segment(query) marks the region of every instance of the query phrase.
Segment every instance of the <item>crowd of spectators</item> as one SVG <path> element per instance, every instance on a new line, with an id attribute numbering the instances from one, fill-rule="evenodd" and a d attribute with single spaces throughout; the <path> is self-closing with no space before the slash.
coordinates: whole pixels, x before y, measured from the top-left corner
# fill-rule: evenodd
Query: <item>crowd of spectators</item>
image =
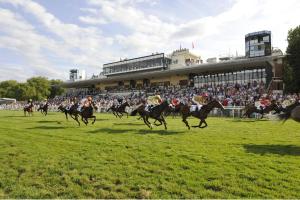
<path id="1" fill-rule="evenodd" d="M 117 99 L 123 98 L 125 100 L 130 101 L 131 106 L 137 104 L 143 99 L 146 99 L 149 95 L 159 94 L 163 100 L 171 100 L 175 98 L 184 103 L 189 103 L 194 95 L 201 95 L 206 92 L 210 99 L 217 99 L 225 106 L 242 107 L 255 102 L 264 97 L 281 103 L 285 100 L 290 100 L 291 102 L 299 98 L 299 94 L 287 95 L 283 95 L 279 93 L 271 93 L 267 94 L 266 87 L 263 82 L 254 82 L 252 83 L 242 84 L 234 83 L 207 85 L 203 85 L 197 88 L 168 86 L 169 87 L 158 86 L 160 87 L 149 87 L 142 90 L 133 90 L 124 92 L 110 91 L 89 90 L 83 89 L 69 91 L 63 95 L 48 100 L 50 110 L 57 110 L 57 107 L 61 104 L 68 105 L 73 98 L 76 97 L 78 101 L 88 95 L 92 96 L 94 101 L 98 108 L 98 112 L 104 112 L 114 104 L 118 102 Z M 0 109 L 21 110 L 26 102 L 17 102 L 16 104 L 6 105 L 0 105 Z M 41 103 L 39 102 L 35 102 L 35 106 Z"/>

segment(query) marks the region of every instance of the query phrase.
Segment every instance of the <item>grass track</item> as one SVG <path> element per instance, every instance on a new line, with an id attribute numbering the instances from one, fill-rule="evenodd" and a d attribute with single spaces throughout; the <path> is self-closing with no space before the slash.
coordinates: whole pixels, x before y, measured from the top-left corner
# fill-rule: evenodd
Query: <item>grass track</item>
<path id="1" fill-rule="evenodd" d="M 136 117 L 120 120 L 108 114 L 97 115 L 98 119 L 94 125 L 78 127 L 74 121 L 66 122 L 62 113 L 51 113 L 47 118 L 38 113 L 31 117 L 23 117 L 22 112 L 10 111 L 0 111 L 0 198 L 300 198 L 300 125 L 293 121 L 288 121 L 283 125 L 277 122 L 267 121 L 238 120 L 214 118 L 208 118 L 208 129 L 192 129 L 188 131 L 180 119 L 167 118 L 169 131 L 164 131 L 162 127 L 156 127 L 151 131 L 141 121 L 137 121 Z M 189 122 L 194 125 L 198 123 L 195 119 L 190 118 Z"/>

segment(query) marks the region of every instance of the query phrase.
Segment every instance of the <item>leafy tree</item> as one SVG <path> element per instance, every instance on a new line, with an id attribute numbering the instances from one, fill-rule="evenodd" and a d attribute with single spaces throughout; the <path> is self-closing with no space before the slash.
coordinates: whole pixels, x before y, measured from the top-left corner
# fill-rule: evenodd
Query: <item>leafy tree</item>
<path id="1" fill-rule="evenodd" d="M 16 93 L 16 89 L 18 85 L 18 82 L 14 80 L 10 80 L 6 81 L 0 82 L 0 97 L 15 98 Z"/>
<path id="2" fill-rule="evenodd" d="M 54 79 L 52 80 L 50 80 L 50 86 L 51 84 L 50 93 L 50 98 L 54 98 L 54 97 L 62 94 L 66 91 L 65 90 L 61 85 L 63 82 L 62 80 Z"/>
<path id="3" fill-rule="evenodd" d="M 288 40 L 287 55 L 287 60 L 288 64 L 285 67 L 284 77 L 286 82 L 286 91 L 289 92 L 300 92 L 300 26 L 295 27 L 297 28 L 291 29 L 289 30 L 287 40 Z"/>
<path id="4" fill-rule="evenodd" d="M 60 95 L 64 93 L 64 89 L 61 85 L 62 81 L 60 80 L 50 80 L 50 82 L 47 78 L 43 77 L 34 77 L 29 79 L 24 83 L 18 83 L 17 81 L 13 80 L 9 80 L 1 82 L 0 83 L 0 97 L 15 98 L 18 100 L 26 100 L 30 99 L 37 100 L 41 100 L 47 98 L 52 98 L 56 96 L 56 95 Z"/>
<path id="5" fill-rule="evenodd" d="M 35 90 L 34 92 L 31 88 L 28 88 L 28 96 L 30 96 L 35 100 L 41 100 L 47 98 L 50 94 L 50 83 L 48 79 L 44 77 L 34 77 L 32 78 L 27 80 L 27 84 Z"/>

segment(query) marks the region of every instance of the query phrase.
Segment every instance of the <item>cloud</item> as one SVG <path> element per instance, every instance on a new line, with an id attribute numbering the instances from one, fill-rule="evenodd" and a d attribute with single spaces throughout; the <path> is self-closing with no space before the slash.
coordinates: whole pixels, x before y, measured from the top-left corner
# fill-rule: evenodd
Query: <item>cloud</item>
<path id="1" fill-rule="evenodd" d="M 101 31 L 93 27 L 82 28 L 75 24 L 67 24 L 62 22 L 53 15 L 49 13 L 40 5 L 32 1 L 2 1 L 1 2 L 9 3 L 19 9 L 20 8 L 24 10 L 27 14 L 33 16 L 42 26 L 44 32 L 38 32 L 33 24 L 31 24 L 22 16 L 7 9 L 0 9 L 0 25 L 7 28 L 0 30 L 0 47 L 19 52 L 22 57 L 25 57 L 27 64 L 33 71 L 33 75 L 45 75 L 58 78 L 67 78 L 62 76 L 62 70 L 69 70 L 61 66 L 66 66 L 65 63 L 68 63 L 70 69 L 76 66 L 89 69 L 94 68 L 99 70 L 101 65 L 104 61 L 104 59 L 110 58 L 113 53 L 105 52 L 103 47 L 111 45 L 113 43 L 113 39 L 109 37 L 103 37 Z M 104 57 L 99 57 L 100 53 Z M 46 33 L 51 33 L 50 35 Z"/>
<path id="2" fill-rule="evenodd" d="M 86 0 L 87 3 L 84 8 L 78 8 L 78 23 L 67 23 L 50 12 L 40 4 L 32 0 L 0 0 L 0 4 L 11 5 L 5 8 L 0 8 L 0 26 L 5 28 L 0 28 L 0 48 L 9 51 L 15 52 L 18 56 L 26 61 L 23 66 L 26 75 L 45 75 L 55 78 L 65 78 L 69 68 L 77 67 L 86 69 L 89 74 L 100 72 L 103 63 L 117 60 L 121 57 L 134 57 L 149 54 L 153 52 L 162 52 L 169 53 L 180 46 L 185 47 L 191 47 L 192 41 L 195 45 L 193 51 L 206 58 L 234 52 L 244 53 L 244 35 L 250 32 L 264 30 L 272 30 L 273 45 L 285 50 L 287 44 L 286 39 L 288 30 L 299 25 L 300 11 L 300 1 L 294 0 L 250 0 L 234 0 L 223 10 L 217 14 L 209 14 L 200 17 L 196 15 L 193 19 L 176 18 L 177 13 L 173 13 L 172 20 L 158 17 L 157 13 L 165 10 L 153 11 L 145 8 L 155 7 L 163 2 L 147 0 Z M 8 69 L 16 65 L 0 62 L 2 72 L 11 74 Z M 187 5 L 199 8 L 201 13 L 201 5 Z M 182 12 L 190 9 L 183 9 L 176 12 Z M 186 4 L 180 4 L 179 9 Z M 17 65 L 18 70 L 22 65 Z M 3 75 L 0 79 L 6 79 Z M 20 79 L 24 78 L 23 73 Z"/>

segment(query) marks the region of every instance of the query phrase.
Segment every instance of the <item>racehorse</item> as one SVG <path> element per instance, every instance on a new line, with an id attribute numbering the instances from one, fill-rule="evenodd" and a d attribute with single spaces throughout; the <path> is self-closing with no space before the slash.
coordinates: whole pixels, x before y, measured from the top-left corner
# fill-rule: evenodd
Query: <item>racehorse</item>
<path id="1" fill-rule="evenodd" d="M 278 105 L 277 105 L 275 100 L 273 100 L 270 105 L 267 106 L 263 109 L 259 109 L 253 104 L 251 104 L 245 107 L 245 111 L 246 110 L 242 117 L 248 116 L 246 117 L 250 118 L 252 113 L 257 113 L 261 114 L 261 120 L 264 116 L 264 114 L 268 113 L 274 110 L 277 112 L 279 108 L 278 109 Z"/>
<path id="2" fill-rule="evenodd" d="M 180 102 L 179 104 L 175 106 L 171 106 L 169 105 L 168 109 L 165 110 L 164 115 L 166 117 L 170 115 L 172 115 L 172 118 L 175 118 L 176 115 L 180 115 L 180 112 L 181 106 L 184 104 Z"/>
<path id="3" fill-rule="evenodd" d="M 300 122 L 300 102 L 298 101 L 296 101 L 296 102 L 290 105 L 285 108 L 282 109 L 282 111 L 283 113 L 279 115 L 279 117 L 281 120 L 285 120 L 283 121 L 284 123 L 287 119 L 291 118 L 298 122 Z"/>
<path id="4" fill-rule="evenodd" d="M 46 116 L 48 111 L 48 103 L 44 104 L 46 105 L 40 105 L 38 109 L 36 110 L 38 111 L 42 111 L 40 112 Z"/>
<path id="5" fill-rule="evenodd" d="M 92 123 L 93 124 L 94 124 L 96 120 L 96 116 L 93 115 L 93 111 L 94 109 L 97 110 L 97 107 L 94 102 L 91 102 L 91 105 L 88 107 L 82 107 L 80 114 L 81 115 L 81 119 L 86 125 L 88 124 L 88 120 L 89 118 L 93 118 L 94 119 Z"/>
<path id="6" fill-rule="evenodd" d="M 23 110 L 24 110 L 24 116 L 26 116 L 26 112 L 28 112 L 28 116 L 31 116 L 29 115 L 33 116 L 33 109 L 34 105 L 31 103 L 30 105 L 26 106 L 25 106 Z"/>
<path id="7" fill-rule="evenodd" d="M 128 102 L 126 102 L 124 103 L 117 107 L 118 106 L 113 105 L 109 108 L 107 109 L 107 113 L 110 110 L 112 110 L 112 113 L 117 117 L 121 118 L 123 117 L 123 113 L 126 113 L 127 115 L 127 119 L 128 117 L 128 112 L 126 111 L 126 107 L 129 107 L 130 106 Z"/>
<path id="8" fill-rule="evenodd" d="M 197 117 L 196 118 L 200 119 L 199 125 L 197 126 L 193 126 L 191 127 L 198 128 L 204 128 L 208 126 L 205 120 L 210 112 L 212 110 L 215 108 L 220 108 L 223 112 L 224 108 L 220 102 L 216 100 L 212 100 L 207 104 L 202 106 L 200 110 L 192 111 L 191 113 L 191 107 L 190 105 L 180 104 L 181 109 L 180 110 L 182 116 L 182 120 L 188 128 L 189 130 L 190 128 L 187 119 L 189 116 Z M 204 126 L 200 126 L 203 124 L 204 122 Z"/>
<path id="9" fill-rule="evenodd" d="M 77 109 L 78 108 L 78 104 L 75 104 L 70 107 L 70 109 L 67 109 L 65 105 L 64 107 L 62 104 L 58 107 L 58 111 L 59 110 L 65 114 L 66 118 L 66 120 L 68 120 L 68 116 L 69 114 L 71 118 L 75 120 L 78 124 L 80 127 L 80 121 L 79 123 L 78 117 L 80 113 Z"/>
<path id="10" fill-rule="evenodd" d="M 146 111 L 145 108 L 146 106 L 143 104 L 139 106 L 134 110 L 132 111 L 131 116 L 135 116 L 138 112 L 142 118 L 145 124 L 151 129 L 153 128 L 152 124 L 149 122 L 149 118 L 152 118 L 159 122 L 161 124 L 156 124 L 154 121 L 154 125 L 159 126 L 163 124 L 164 124 L 165 130 L 167 130 L 167 124 L 162 114 L 168 107 L 169 106 L 169 102 L 167 101 L 165 101 L 161 103 L 161 104 L 154 107 L 149 111 Z"/>

